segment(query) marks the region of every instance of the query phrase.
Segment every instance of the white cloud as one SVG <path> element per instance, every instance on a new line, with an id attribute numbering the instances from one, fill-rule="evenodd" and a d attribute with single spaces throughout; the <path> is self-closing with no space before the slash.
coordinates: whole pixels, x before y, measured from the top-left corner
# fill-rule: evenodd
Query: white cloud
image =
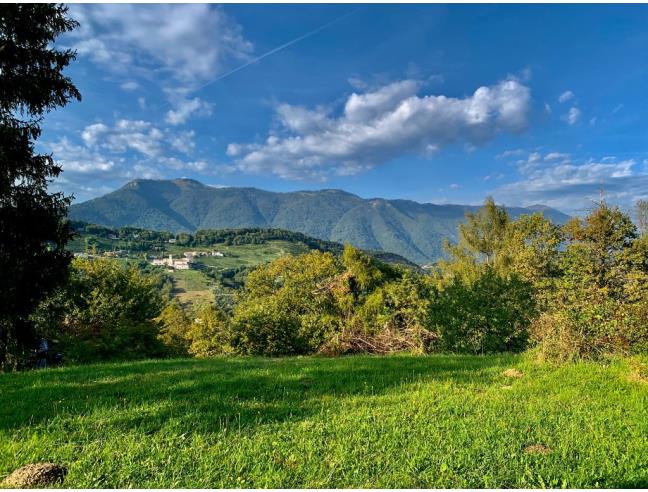
<path id="1" fill-rule="evenodd" d="M 574 95 L 572 91 L 568 90 L 564 92 L 558 97 L 558 102 L 563 103 L 568 101 L 574 98 Z"/>
<path id="2" fill-rule="evenodd" d="M 82 24 L 68 36 L 76 41 L 72 44 L 81 56 L 85 56 L 113 71 L 123 72 L 136 70 L 140 75 L 146 73 L 152 76 L 160 70 L 183 82 L 203 81 L 220 73 L 228 59 L 246 59 L 252 50 L 252 44 L 244 37 L 240 26 L 224 13 L 223 9 L 204 4 L 73 4 L 70 8 L 70 14 Z"/>
<path id="3" fill-rule="evenodd" d="M 522 149 L 518 148 L 518 149 L 507 150 L 497 155 L 496 154 L 496 159 L 505 159 L 510 157 L 514 157 L 521 156 L 526 152 Z"/>
<path id="4" fill-rule="evenodd" d="M 341 115 L 336 117 L 331 108 L 324 106 L 312 109 L 284 104 L 277 106 L 277 118 L 281 128 L 278 132 L 270 134 L 263 144 L 229 144 L 228 155 L 238 157 L 236 163 L 239 169 L 251 173 L 269 172 L 285 178 L 298 179 L 324 179 L 331 174 L 344 175 L 356 174 L 397 157 L 411 153 L 430 155 L 450 144 L 461 141 L 473 145 L 483 144 L 502 131 L 521 132 L 526 128 L 530 102 L 530 89 L 515 79 L 508 79 L 492 86 L 479 88 L 471 95 L 461 98 L 434 95 L 418 96 L 419 82 L 410 80 L 393 83 L 370 92 L 360 94 L 354 93 L 347 99 Z"/>
<path id="5" fill-rule="evenodd" d="M 576 162 L 569 158 L 569 154 L 549 153 L 540 163 L 536 155 L 532 159 L 536 165 L 532 166 L 523 166 L 519 169 L 522 179 L 497 188 L 493 193 L 496 198 L 508 204 L 528 205 L 536 203 L 543 203 L 570 212 L 579 212 L 585 209 L 604 192 L 607 199 L 627 207 L 640 198 L 648 196 L 648 174 L 636 170 L 637 160 L 628 159 L 617 162 L 614 158 L 591 159 L 583 162 Z M 546 159 L 551 155 L 560 156 L 560 158 Z"/>
<path id="6" fill-rule="evenodd" d="M 193 115 L 211 115 L 211 105 L 197 97 L 190 99 L 181 99 L 173 103 L 175 108 L 170 110 L 166 114 L 165 121 L 172 125 L 178 125 L 183 124 Z"/>
<path id="7" fill-rule="evenodd" d="M 572 126 L 579 122 L 579 121 L 581 117 L 581 110 L 578 108 L 574 106 L 575 107 L 571 107 L 567 114 L 563 115 L 563 120 L 564 120 L 571 126 Z"/>
<path id="8" fill-rule="evenodd" d="M 195 148 L 195 143 L 194 139 L 195 133 L 192 129 L 191 131 L 181 132 L 167 136 L 168 141 L 172 148 L 184 154 L 190 154 Z"/>
<path id="9" fill-rule="evenodd" d="M 102 123 L 98 123 L 87 126 L 81 133 L 82 139 L 87 146 L 103 149 L 115 153 L 122 153 L 128 150 L 133 150 L 150 158 L 161 155 L 163 147 L 162 143 L 164 136 L 163 132 L 149 122 L 138 120 L 119 119 L 113 128 Z"/>
<path id="10" fill-rule="evenodd" d="M 452 185 L 451 183 L 449 187 L 454 190 L 459 189 L 460 187 L 460 185 L 456 183 L 453 183 Z"/>
<path id="11" fill-rule="evenodd" d="M 138 82 L 132 80 L 124 82 L 120 86 L 120 88 L 126 91 L 133 91 L 137 90 L 140 86 L 139 86 Z"/>
<path id="12" fill-rule="evenodd" d="M 550 152 L 544 156 L 544 160 L 547 161 L 555 161 L 559 160 L 564 161 L 569 159 L 570 158 L 570 154 L 566 153 L 554 152 Z"/>
<path id="13" fill-rule="evenodd" d="M 64 137 L 57 142 L 51 143 L 48 147 L 66 173 L 86 175 L 104 175 L 113 172 L 122 160 L 114 158 L 108 158 L 84 146 L 72 144 L 68 138 Z"/>
<path id="14" fill-rule="evenodd" d="M 125 180 L 137 178 L 153 178 L 157 179 L 177 177 L 178 171 L 188 170 L 207 175 L 227 173 L 231 171 L 230 166 L 216 165 L 205 158 L 193 156 L 195 149 L 195 131 L 176 131 L 172 129 L 159 129 L 149 121 L 121 119 L 111 125 L 96 123 L 87 126 L 81 131 L 79 142 L 72 142 L 67 136 L 55 142 L 46 142 L 42 144 L 46 149 L 62 167 L 63 173 L 53 188 L 73 189 L 81 192 L 77 197 L 88 198 L 97 194 L 91 190 L 100 190 L 108 183 L 113 183 L 117 186 Z"/>

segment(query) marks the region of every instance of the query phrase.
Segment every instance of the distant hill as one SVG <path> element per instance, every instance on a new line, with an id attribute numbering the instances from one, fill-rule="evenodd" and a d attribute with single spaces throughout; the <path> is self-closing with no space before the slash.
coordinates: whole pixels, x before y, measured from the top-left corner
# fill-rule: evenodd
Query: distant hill
<path id="1" fill-rule="evenodd" d="M 261 228 L 248 228 L 209 230 L 202 229 L 193 234 L 187 233 L 174 234 L 166 231 L 157 231 L 133 227 L 109 227 L 73 220 L 71 224 L 75 234 L 67 246 L 70 251 L 76 253 L 86 253 L 93 249 L 99 254 L 118 251 L 125 253 L 122 257 L 141 258 L 143 254 L 165 256 L 170 253 L 178 254 L 195 249 L 231 247 L 256 245 L 261 246 L 275 243 L 290 244 L 290 251 L 294 254 L 315 250 L 332 253 L 338 255 L 342 253 L 344 246 L 340 243 L 314 238 L 298 232 L 279 229 Z M 369 255 L 386 263 L 405 266 L 409 268 L 420 269 L 418 265 L 397 254 L 380 251 L 364 250 Z M 261 253 L 257 255 L 259 264 L 275 258 L 271 256 L 267 258 Z M 260 252 L 267 248 L 259 247 Z"/>
<path id="2" fill-rule="evenodd" d="M 101 197 L 74 205 L 70 209 L 70 219 L 112 227 L 136 227 L 161 231 L 182 232 L 194 232 L 201 229 L 252 228 L 276 228 L 299 232 L 317 238 L 341 243 L 348 242 L 359 248 L 398 254 L 419 264 L 434 262 L 442 256 L 443 238 L 456 239 L 457 227 L 463 220 L 466 210 L 477 210 L 477 206 L 423 204 L 408 200 L 364 199 L 345 191 L 332 189 L 280 193 L 251 188 L 218 188 L 207 186 L 195 180 L 177 179 L 173 180 L 134 180 L 117 190 Z M 530 209 L 513 207 L 507 209 L 513 217 L 539 211 L 556 223 L 564 223 L 570 217 L 558 211 L 539 204 Z"/>

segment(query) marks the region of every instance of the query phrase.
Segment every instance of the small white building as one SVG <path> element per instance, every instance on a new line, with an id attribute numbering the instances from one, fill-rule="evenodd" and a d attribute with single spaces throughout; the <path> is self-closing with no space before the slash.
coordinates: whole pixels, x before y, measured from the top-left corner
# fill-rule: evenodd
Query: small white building
<path id="1" fill-rule="evenodd" d="M 176 240 L 175 238 L 172 238 L 168 240 L 168 243 L 173 244 L 177 241 Z"/>
<path id="2" fill-rule="evenodd" d="M 181 270 L 187 270 L 191 268 L 192 261 L 188 258 L 180 259 L 173 259 L 171 253 L 168 258 L 153 259 L 151 264 L 158 266 L 165 266 L 172 269 Z"/>

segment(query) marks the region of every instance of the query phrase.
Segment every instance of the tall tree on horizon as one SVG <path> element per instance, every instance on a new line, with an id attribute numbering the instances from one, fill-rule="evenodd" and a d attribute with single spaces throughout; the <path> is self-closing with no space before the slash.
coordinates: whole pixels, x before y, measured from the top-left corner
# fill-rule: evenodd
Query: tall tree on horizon
<path id="1" fill-rule="evenodd" d="M 16 361 L 12 358 L 32 342 L 34 335 L 29 316 L 44 296 L 64 279 L 70 260 L 70 254 L 63 249 L 72 234 L 66 219 L 70 198 L 60 193 L 50 193 L 47 186 L 63 170 L 54 161 L 51 155 L 37 154 L 34 146 L 41 133 L 41 123 L 45 114 L 59 106 L 65 106 L 71 99 L 81 100 L 80 94 L 69 78 L 63 75 L 63 70 L 75 57 L 75 51 L 54 49 L 53 44 L 56 37 L 75 28 L 79 24 L 67 15 L 68 7 L 58 4 L 2 4 L 0 8 L 0 368 L 10 366 Z"/>

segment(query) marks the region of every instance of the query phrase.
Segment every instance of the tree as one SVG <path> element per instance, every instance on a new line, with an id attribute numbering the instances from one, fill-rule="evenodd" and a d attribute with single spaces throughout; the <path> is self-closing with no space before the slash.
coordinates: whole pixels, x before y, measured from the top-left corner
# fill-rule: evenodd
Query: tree
<path id="1" fill-rule="evenodd" d="M 219 355 L 232 353 L 230 341 L 231 336 L 228 328 L 228 319 L 224 312 L 213 305 L 206 303 L 197 307 L 194 320 L 190 324 L 186 337 L 189 342 L 188 352 L 196 357 L 208 357 Z"/>
<path id="2" fill-rule="evenodd" d="M 648 234 L 648 201 L 644 200 L 638 200 L 635 205 L 635 209 L 638 229 L 642 237 Z"/>
<path id="3" fill-rule="evenodd" d="M 80 95 L 70 79 L 61 72 L 75 57 L 74 52 L 57 50 L 51 46 L 56 37 L 76 27 L 77 23 L 68 17 L 66 7 L 52 4 L 3 4 L 0 8 L 0 294 L 0 368 L 13 364 L 12 357 L 32 342 L 33 330 L 28 317 L 41 300 L 64 279 L 71 256 L 63 249 L 72 233 L 65 220 L 70 199 L 62 194 L 48 192 L 48 184 L 62 172 L 51 156 L 36 153 L 34 145 L 41 133 L 40 127 L 44 114 L 75 99 L 80 100 Z"/>
<path id="4" fill-rule="evenodd" d="M 645 351 L 648 346 L 648 251 L 645 241 L 637 238 L 636 229 L 629 216 L 616 208 L 602 202 L 583 219 L 575 218 L 564 226 L 567 243 L 561 255 L 561 266 L 562 274 L 557 281 L 546 312 L 534 324 L 533 335 L 540 345 L 541 354 L 548 358 L 562 360 L 584 358 L 596 358 L 614 353 L 623 354 Z"/>
<path id="5" fill-rule="evenodd" d="M 190 343 L 188 336 L 190 321 L 182 306 L 175 299 L 167 304 L 157 319 L 161 327 L 158 338 L 165 346 L 171 355 L 182 356 L 187 356 Z"/>
<path id="6" fill-rule="evenodd" d="M 38 331 L 59 340 L 67 359 L 78 361 L 133 359 L 166 355 L 167 350 L 159 338 L 160 328 L 156 321 L 165 303 L 159 276 L 145 273 L 136 265 L 125 266 L 116 260 L 96 258 L 92 259 L 74 259 L 67 280 L 64 285 L 43 301 L 32 317 L 36 320 Z"/>
<path id="7" fill-rule="evenodd" d="M 480 271 L 479 265 L 493 266 L 499 259 L 498 255 L 503 247 L 508 225 L 510 221 L 506 208 L 497 206 L 492 198 L 488 197 L 483 206 L 476 212 L 465 212 L 466 222 L 459 225 L 459 242 L 455 245 L 446 243 L 445 248 L 450 257 L 449 261 L 441 260 L 439 265 L 444 276 L 448 278 L 458 276 L 470 281 L 474 281 L 479 277 Z"/>

